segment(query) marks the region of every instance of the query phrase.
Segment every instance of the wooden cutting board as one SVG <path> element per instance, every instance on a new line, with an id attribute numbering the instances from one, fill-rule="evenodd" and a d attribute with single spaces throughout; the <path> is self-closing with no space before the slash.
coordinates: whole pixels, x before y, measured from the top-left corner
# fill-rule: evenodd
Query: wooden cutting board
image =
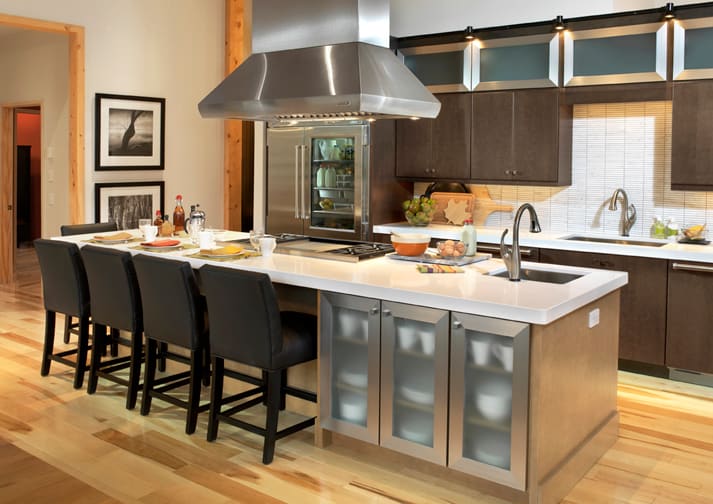
<path id="1" fill-rule="evenodd" d="M 510 205 L 500 204 L 492 200 L 486 187 L 471 185 L 471 193 L 433 192 L 430 197 L 436 201 L 436 208 L 432 222 L 436 224 L 446 224 L 461 225 L 466 218 L 472 218 L 475 226 L 484 226 L 490 214 L 497 211 L 512 212 L 514 208 Z"/>

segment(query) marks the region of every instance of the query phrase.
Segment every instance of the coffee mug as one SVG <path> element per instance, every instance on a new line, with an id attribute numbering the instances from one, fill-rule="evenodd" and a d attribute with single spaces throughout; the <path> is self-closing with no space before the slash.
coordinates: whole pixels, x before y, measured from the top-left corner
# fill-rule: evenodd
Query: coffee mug
<path id="1" fill-rule="evenodd" d="M 489 341 L 484 340 L 480 339 L 471 339 L 470 343 L 474 364 L 481 366 L 487 365 L 489 361 L 491 349 L 491 345 Z"/>
<path id="2" fill-rule="evenodd" d="M 495 357 L 500 361 L 502 365 L 505 370 L 511 372 L 513 369 L 513 347 L 509 345 L 499 344 L 493 344 L 492 348 L 492 352 Z"/>
<path id="3" fill-rule="evenodd" d="M 262 256 L 266 257 L 270 257 L 276 247 L 276 238 L 269 236 L 264 236 L 259 239 L 259 246 Z"/>
<path id="4" fill-rule="evenodd" d="M 144 225 L 142 229 L 141 229 L 146 242 L 150 242 L 155 240 L 158 234 L 158 227 L 154 225 Z"/>
<path id="5" fill-rule="evenodd" d="M 199 231 L 199 247 L 202 249 L 212 249 L 215 245 L 215 240 L 214 235 L 212 231 Z"/>

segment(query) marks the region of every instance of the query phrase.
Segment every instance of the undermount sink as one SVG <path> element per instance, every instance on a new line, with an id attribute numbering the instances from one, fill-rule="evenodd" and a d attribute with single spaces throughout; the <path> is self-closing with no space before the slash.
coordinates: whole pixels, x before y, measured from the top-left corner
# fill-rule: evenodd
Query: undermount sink
<path id="1" fill-rule="evenodd" d="M 561 284 L 565 284 L 584 276 L 583 274 L 578 274 L 544 270 L 528 269 L 520 269 L 520 279 L 538 282 Z M 508 278 L 508 271 L 505 270 L 500 272 L 491 274 L 491 276 Z"/>
<path id="2" fill-rule="evenodd" d="M 562 238 L 562 239 L 570 241 L 577 241 L 590 242 L 625 245 L 631 245 L 655 247 L 660 247 L 666 245 L 668 242 L 661 242 L 637 240 L 623 237 L 621 238 L 616 238 L 596 237 L 576 235 Z"/>

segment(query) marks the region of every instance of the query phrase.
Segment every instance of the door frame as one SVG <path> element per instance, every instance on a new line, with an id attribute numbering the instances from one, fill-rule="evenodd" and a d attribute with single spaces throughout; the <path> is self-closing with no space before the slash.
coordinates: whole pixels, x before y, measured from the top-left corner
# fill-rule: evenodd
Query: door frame
<path id="1" fill-rule="evenodd" d="M 69 61 L 69 192 L 70 218 L 72 223 L 84 223 L 85 205 L 84 183 L 85 167 L 85 38 L 84 27 L 64 23 L 0 14 L 0 24 L 30 30 L 68 35 Z M 2 104 L 0 143 L 0 213 L 0 235 L 14 237 L 14 170 L 12 109 L 16 108 L 18 104 Z M 2 241 L 0 248 L 0 284 L 12 282 L 14 277 L 14 239 Z"/>

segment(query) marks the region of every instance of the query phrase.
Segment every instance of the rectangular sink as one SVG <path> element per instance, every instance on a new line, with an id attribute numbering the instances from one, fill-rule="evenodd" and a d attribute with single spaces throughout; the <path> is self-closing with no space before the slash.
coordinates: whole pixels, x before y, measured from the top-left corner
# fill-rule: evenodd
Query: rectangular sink
<path id="1" fill-rule="evenodd" d="M 585 275 L 577 274 L 545 270 L 525 269 L 521 269 L 520 274 L 521 280 L 525 280 L 548 283 L 561 284 L 566 284 Z M 508 278 L 508 271 L 506 270 L 501 272 L 491 274 L 491 276 Z"/>
<path id="2" fill-rule="evenodd" d="M 601 243 L 644 246 L 655 247 L 660 247 L 666 245 L 668 242 L 658 242 L 629 239 L 624 237 L 620 238 L 614 238 L 596 237 L 575 235 L 563 238 L 562 239 L 570 241 L 577 241 Z"/>

